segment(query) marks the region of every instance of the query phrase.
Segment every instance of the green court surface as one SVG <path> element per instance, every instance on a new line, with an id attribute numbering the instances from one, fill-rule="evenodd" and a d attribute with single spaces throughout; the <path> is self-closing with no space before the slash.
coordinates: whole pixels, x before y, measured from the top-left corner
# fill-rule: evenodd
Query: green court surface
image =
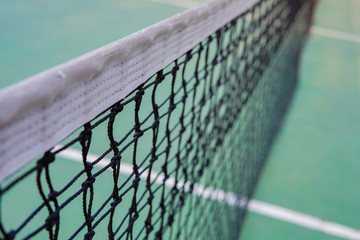
<path id="1" fill-rule="evenodd" d="M 360 44 L 319 35 L 314 31 L 306 45 L 300 71 L 300 81 L 294 101 L 262 176 L 255 198 L 267 202 L 314 216 L 324 220 L 338 223 L 360 230 L 360 209 L 359 205 L 360 165 L 360 142 L 359 138 L 360 130 Z M 322 0 L 318 5 L 315 17 L 314 26 L 355 34 L 360 34 L 359 16 L 360 2 L 355 0 Z M 341 239 L 299 227 L 291 226 L 287 223 L 274 220 L 250 213 L 243 232 L 242 239 Z"/>
<path id="2" fill-rule="evenodd" d="M 359 205 L 360 165 L 360 124 L 360 44 L 320 35 L 314 32 L 306 43 L 300 70 L 300 82 L 291 108 L 264 171 L 254 198 L 263 201 L 356 229 L 360 229 L 360 209 Z M 184 10 L 186 6 L 195 5 L 196 1 L 178 1 L 174 4 L 167 0 L 103 1 L 51 1 L 34 1 L 0 2 L 0 87 L 6 86 L 132 33 Z M 342 239 L 321 232 L 250 212 L 240 238 L 245 240 L 266 239 Z M 318 6 L 315 17 L 314 25 L 318 27 L 360 35 L 360 0 L 321 0 Z M 58 166 L 62 172 L 77 172 L 77 162 L 63 160 L 65 164 Z M 93 148 L 93 153 L 101 153 L 101 148 L 101 142 Z M 83 217 L 81 211 L 81 204 L 79 199 L 72 204 L 79 206 L 79 218 Z M 19 204 L 32 203 L 15 197 Z M 67 177 L 58 176 L 60 181 L 67 181 Z M 112 191 L 104 187 L 103 191 Z M 73 213 L 65 212 L 73 217 Z M 16 213 L 12 221 L 16 221 Z"/>
<path id="3" fill-rule="evenodd" d="M 255 239 L 262 240 L 271 239 L 278 240 L 282 239 L 301 240 L 315 239 L 338 240 L 339 238 L 320 232 L 311 230 L 311 229 L 300 227 L 296 225 L 282 221 L 274 220 L 275 219 L 265 217 L 257 214 L 249 213 L 247 217 L 247 222 L 245 224 L 242 235 L 240 239 L 246 240 Z"/>
<path id="4" fill-rule="evenodd" d="M 157 4 L 145 0 L 127 1 L 123 0 L 119 1 L 111 0 L 79 1 L 61 0 L 51 1 L 1 1 L 0 6 L 0 88 L 1 88 L 64 62 L 128 35 L 169 17 L 183 10 L 183 8 L 174 7 L 166 4 Z"/>

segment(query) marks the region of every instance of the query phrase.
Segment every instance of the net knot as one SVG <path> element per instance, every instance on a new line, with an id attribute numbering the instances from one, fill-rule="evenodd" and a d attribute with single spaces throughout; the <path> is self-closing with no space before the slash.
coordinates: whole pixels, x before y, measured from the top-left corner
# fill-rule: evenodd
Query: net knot
<path id="1" fill-rule="evenodd" d="M 212 65 L 215 66 L 216 66 L 218 61 L 217 60 L 215 57 L 212 61 Z"/>
<path id="2" fill-rule="evenodd" d="M 205 167 L 208 167 L 210 163 L 210 159 L 208 157 L 205 162 Z"/>
<path id="3" fill-rule="evenodd" d="M 89 141 L 91 138 L 92 133 L 91 128 L 91 127 L 87 125 L 83 125 L 85 126 L 85 129 L 81 132 L 80 137 L 82 141 Z"/>
<path id="4" fill-rule="evenodd" d="M 57 191 L 53 191 L 48 194 L 48 199 L 51 201 L 56 201 L 56 199 L 59 194 Z"/>
<path id="5" fill-rule="evenodd" d="M 135 179 L 133 181 L 134 187 L 138 187 L 138 185 L 140 181 L 141 180 L 139 176 L 135 177 Z"/>
<path id="6" fill-rule="evenodd" d="M 7 237 L 4 239 L 8 240 L 12 240 L 15 239 L 16 232 L 13 230 L 12 230 L 8 232 L 5 237 Z"/>
<path id="7" fill-rule="evenodd" d="M 158 76 L 156 80 L 157 83 L 161 83 L 165 78 L 165 76 L 166 75 L 162 74 L 162 71 L 158 73 Z"/>
<path id="8" fill-rule="evenodd" d="M 139 218 L 139 215 L 136 211 L 134 215 L 131 219 L 131 221 L 134 222 Z"/>
<path id="9" fill-rule="evenodd" d="M 136 97 L 139 98 L 143 96 L 144 94 L 144 88 L 143 90 L 142 88 L 138 90 L 136 94 Z"/>
<path id="10" fill-rule="evenodd" d="M 159 157 L 155 155 L 153 156 L 152 157 L 150 161 L 150 163 L 154 163 L 158 158 Z"/>
<path id="11" fill-rule="evenodd" d="M 186 100 L 188 96 L 187 94 L 184 94 L 181 101 L 183 102 L 181 103 L 185 103 Z"/>
<path id="12" fill-rule="evenodd" d="M 122 111 L 124 107 L 122 104 L 119 103 L 115 105 L 111 110 L 111 112 L 113 112 L 117 113 Z"/>
<path id="13" fill-rule="evenodd" d="M 151 194 L 148 198 L 148 203 L 151 204 L 151 203 L 154 198 L 154 194 Z"/>
<path id="14" fill-rule="evenodd" d="M 189 140 L 187 147 L 186 145 L 186 149 L 187 153 L 189 153 L 193 150 L 193 146 Z"/>
<path id="15" fill-rule="evenodd" d="M 176 104 L 172 103 L 171 105 L 170 103 L 169 110 L 171 112 L 176 108 Z"/>
<path id="16" fill-rule="evenodd" d="M 146 228 L 146 233 L 148 234 L 154 229 L 152 225 L 151 226 L 151 221 L 147 219 L 145 222 Z"/>
<path id="17" fill-rule="evenodd" d="M 185 61 L 189 61 L 192 57 L 191 51 L 188 51 L 186 55 Z"/>
<path id="18" fill-rule="evenodd" d="M 88 170 L 89 171 L 90 169 L 90 172 L 93 168 L 93 164 L 89 162 L 86 161 L 84 164 L 84 165 L 87 171 Z"/>
<path id="19" fill-rule="evenodd" d="M 166 213 L 165 204 L 164 200 L 163 202 L 162 200 L 160 203 L 160 208 L 162 209 L 161 213 L 164 214 Z"/>
<path id="20" fill-rule="evenodd" d="M 168 226 L 171 226 L 172 224 L 174 219 L 174 215 L 172 214 L 170 214 L 168 218 Z"/>
<path id="21" fill-rule="evenodd" d="M 199 45 L 198 53 L 201 53 L 204 49 L 203 45 L 201 42 Z"/>
<path id="22" fill-rule="evenodd" d="M 167 145 L 166 150 L 165 148 L 165 153 L 168 154 L 169 154 L 171 147 L 171 145 Z"/>
<path id="23" fill-rule="evenodd" d="M 180 133 L 181 134 L 182 134 L 186 131 L 186 127 L 182 127 L 184 128 L 181 128 Z"/>
<path id="24" fill-rule="evenodd" d="M 47 166 L 55 160 L 55 158 L 54 154 L 50 152 L 46 152 L 42 158 L 37 161 L 37 166 L 39 167 L 43 167 Z"/>
<path id="25" fill-rule="evenodd" d="M 174 76 L 179 69 L 180 69 L 178 65 L 176 64 L 173 68 L 171 72 Z"/>
<path id="26" fill-rule="evenodd" d="M 46 220 L 45 219 L 46 226 L 46 228 L 49 232 L 53 226 L 59 222 L 59 215 L 58 211 L 55 211 L 55 212 L 48 216 Z"/>
<path id="27" fill-rule="evenodd" d="M 140 130 L 136 131 L 133 137 L 136 138 L 140 138 L 144 133 L 144 131 L 143 130 Z"/>
<path id="28" fill-rule="evenodd" d="M 117 168 L 116 167 L 119 163 L 122 157 L 120 157 L 122 156 L 117 154 L 113 156 L 111 160 L 111 168 L 113 169 Z"/>
<path id="29" fill-rule="evenodd" d="M 216 37 L 219 38 L 220 38 L 220 37 L 222 33 L 222 29 L 220 29 L 216 31 Z M 226 25 L 225 26 L 226 28 Z"/>
<path id="30" fill-rule="evenodd" d="M 171 188 L 171 193 L 173 196 L 177 195 L 179 191 L 177 187 L 177 185 L 176 183 L 172 189 Z"/>
<path id="31" fill-rule="evenodd" d="M 209 98 L 211 99 L 213 97 L 214 93 L 214 88 L 212 87 L 210 87 L 209 92 Z"/>
<path id="32" fill-rule="evenodd" d="M 166 136 L 170 136 L 170 130 L 168 129 L 166 129 L 165 134 L 166 132 Z"/>
<path id="33" fill-rule="evenodd" d="M 162 233 L 163 232 L 159 231 L 157 233 L 156 231 L 155 238 L 156 239 L 162 239 Z"/>
<path id="34" fill-rule="evenodd" d="M 194 188 L 194 183 L 191 183 L 189 189 L 189 193 L 191 194 L 193 192 Z"/>
<path id="35" fill-rule="evenodd" d="M 86 180 L 83 182 L 81 186 L 84 188 L 88 188 L 89 187 L 95 182 L 95 178 L 96 177 L 92 176 L 90 177 Z"/>
<path id="36" fill-rule="evenodd" d="M 185 199 L 185 195 L 183 191 L 182 194 L 181 193 L 179 198 L 181 206 L 185 205 L 184 204 Z"/>
<path id="37" fill-rule="evenodd" d="M 163 182 L 165 183 L 167 179 L 169 179 L 170 176 L 166 173 L 164 173 L 164 177 Z M 163 166 L 162 168 L 164 172 L 166 170 L 167 169 Z"/>
<path id="38" fill-rule="evenodd" d="M 118 198 L 114 200 L 110 203 L 111 207 L 115 207 L 120 203 L 122 202 L 122 198 Z"/>
<path id="39" fill-rule="evenodd" d="M 158 128 L 160 120 L 159 119 L 158 117 L 154 122 L 152 126 L 153 130 L 154 129 Z"/>
<path id="40" fill-rule="evenodd" d="M 93 239 L 94 234 L 95 236 L 95 231 L 91 230 L 92 231 L 87 232 L 84 237 L 85 240 L 89 240 Z"/>

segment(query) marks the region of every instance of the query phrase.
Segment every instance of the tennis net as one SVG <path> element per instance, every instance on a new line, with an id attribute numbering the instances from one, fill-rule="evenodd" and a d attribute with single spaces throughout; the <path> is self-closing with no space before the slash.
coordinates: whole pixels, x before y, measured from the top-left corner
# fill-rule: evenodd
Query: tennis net
<path id="1" fill-rule="evenodd" d="M 246 213 L 246 206 L 254 191 L 262 168 L 296 87 L 300 54 L 311 22 L 315 0 L 241 0 L 225 1 L 220 0 L 207 2 L 123 39 L 0 91 L 0 152 L 1 156 L 0 165 L 0 233 L 1 239 L 196 239 L 238 239 Z"/>

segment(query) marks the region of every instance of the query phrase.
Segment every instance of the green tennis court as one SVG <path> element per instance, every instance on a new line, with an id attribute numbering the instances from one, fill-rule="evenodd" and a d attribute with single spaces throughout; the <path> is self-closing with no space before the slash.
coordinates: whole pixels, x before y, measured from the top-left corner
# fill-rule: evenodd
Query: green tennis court
<path id="1" fill-rule="evenodd" d="M 360 2 L 356 0 L 321 0 L 317 6 L 312 30 L 301 58 L 300 77 L 292 103 L 263 171 L 252 203 L 249 207 L 239 239 L 358 239 L 345 236 L 360 236 L 358 199 L 360 178 L 358 174 L 360 150 L 359 129 L 360 112 L 358 106 L 360 87 L 360 42 L 357 10 L 360 6 Z M 4 87 L 128 35 L 198 4 L 200 1 L 175 1 L 161 0 L 128 2 L 107 0 L 89 2 L 2 2 L 0 9 L 0 79 L 0 87 Z M 214 155 L 213 166 L 194 187 L 198 189 L 191 198 L 197 208 L 190 204 L 184 204 L 182 213 L 173 219 L 177 227 L 163 235 L 164 239 L 175 238 L 182 226 L 191 225 L 193 229 L 186 227 L 182 236 L 200 239 L 233 239 L 233 234 L 215 235 L 225 231 L 229 222 L 243 221 L 245 211 L 237 214 L 234 206 L 244 206 L 239 198 L 233 206 L 222 198 L 232 197 L 232 191 L 221 193 L 223 185 L 231 189 L 238 187 L 248 194 L 252 191 L 248 186 L 234 183 L 232 177 L 222 175 L 238 167 L 245 170 L 244 179 L 253 179 L 259 173 L 251 169 L 258 163 L 245 162 L 237 163 L 229 161 L 234 157 L 232 151 L 222 150 Z M 184 180 L 198 168 L 182 167 L 179 171 L 175 158 L 166 166 L 174 175 L 165 184 L 164 165 L 156 162 L 151 167 L 152 177 L 145 162 L 137 165 L 149 175 L 149 179 L 142 177 L 136 190 L 141 194 L 134 200 L 132 193 L 121 197 L 121 205 L 132 206 L 136 200 L 139 207 L 155 215 L 152 223 L 158 224 L 164 217 L 161 211 L 167 195 L 180 194 L 174 190 L 174 185 L 184 189 L 178 198 L 169 203 L 171 211 L 176 213 L 190 187 Z M 24 182 L 1 198 L 1 221 L 6 225 L 18 225 L 22 223 L 18 216 L 31 214 L 42 199 L 36 188 L 31 194 L 28 190 L 39 184 L 34 180 Z M 235 155 L 239 158 L 266 155 L 266 151 L 257 153 L 251 151 L 251 142 L 269 138 L 260 133 L 253 139 L 247 135 L 246 129 L 261 129 L 262 124 L 256 124 L 256 120 L 263 119 L 254 109 L 277 111 L 277 105 L 271 105 L 273 98 L 265 99 L 270 108 L 258 101 L 246 106 L 239 116 L 239 124 L 234 124 L 237 131 L 230 137 L 237 140 L 225 140 L 225 145 L 232 147 L 241 145 L 245 155 Z M 77 143 L 68 151 L 60 152 L 50 169 L 53 187 L 59 190 L 84 169 L 83 161 L 84 147 Z M 137 148 L 137 159 L 149 159 L 153 156 L 141 151 L 141 147 L 153 144 L 153 135 L 147 133 L 136 143 L 139 147 L 131 147 L 122 153 L 118 183 L 124 183 L 123 188 L 133 191 L 134 178 L 133 155 Z M 95 197 L 91 208 L 99 210 L 113 191 L 114 171 L 101 169 L 112 161 L 110 153 L 92 171 L 101 173 L 102 178 L 97 178 L 93 186 Z M 108 133 L 110 124 L 92 130 L 90 134 L 98 136 L 93 139 L 87 157 L 93 162 L 109 148 Z M 61 219 L 70 219 L 74 222 L 84 222 L 84 200 L 88 208 L 91 194 L 90 189 L 85 197 L 78 197 L 62 210 Z M 113 225 L 131 225 L 131 217 L 140 209 L 125 211 L 117 209 Z M 156 102 L 167 101 L 166 91 L 172 88 L 170 72 L 177 67 L 176 63 L 166 68 L 168 83 L 153 91 L 159 92 Z M 130 120 L 115 118 L 114 122 L 130 130 L 133 126 L 135 102 L 131 109 L 121 113 Z M 107 239 L 110 214 L 104 216 L 105 221 L 99 221 L 94 239 Z M 126 228 L 123 236 L 136 239 L 147 231 L 147 214 L 141 214 L 135 221 L 146 223 L 144 229 L 133 229 L 138 235 L 129 235 Z M 65 239 L 78 230 L 78 226 L 61 222 L 60 239 Z M 87 180 L 84 174 L 60 197 L 59 202 L 66 202 L 78 185 Z M 154 109 L 150 93 L 141 100 L 145 111 L 140 113 L 140 118 L 146 119 L 147 113 Z M 152 205 L 148 205 L 148 184 L 150 180 L 161 194 L 154 197 Z M 276 208 L 294 212 L 288 219 L 265 213 Z M 44 208 L 26 228 L 34 228 L 49 214 Z M 187 130 L 174 142 L 180 146 L 182 141 L 197 139 L 191 131 Z M 179 59 L 179 63 L 189 61 L 187 71 L 193 72 L 197 67 L 195 52 L 192 60 Z M 191 119 L 191 101 L 202 101 L 194 95 L 182 108 L 190 114 L 185 119 Z M 262 94 L 280 92 L 280 88 L 254 93 L 260 100 Z M 323 220 L 336 225 L 314 224 L 307 217 Z M 82 239 L 87 230 L 85 225 L 73 239 Z M 46 239 L 50 236 L 46 230 L 36 235 L 37 239 Z M 157 141 L 167 142 L 167 134 L 159 133 Z M 298 223 L 292 219 L 298 214 L 307 214 Z M 20 171 L 25 172 L 36 165 L 34 161 Z M 217 98 L 221 99 L 227 88 L 222 86 Z M 213 202 L 208 200 L 211 192 L 218 192 Z M 210 47 L 209 54 L 215 54 L 215 41 Z M 121 129 L 115 129 L 115 137 L 124 134 Z M 198 92 L 204 91 L 207 83 L 201 83 Z M 43 185 L 44 192 L 51 192 L 52 187 Z M 188 78 L 187 73 L 178 73 L 177 77 Z M 26 230 L 17 239 L 21 239 L 32 230 Z M 65 141 L 57 145 L 58 150 L 69 142 Z M 72 134 L 76 138 L 82 132 L 83 128 Z M 174 126 L 174 131 L 181 131 L 181 124 Z M 210 221 L 218 222 L 217 228 L 209 225 Z M 166 155 L 166 146 L 159 149 Z M 181 109 L 176 109 L 174 113 L 181 115 Z M 211 179 L 223 179 L 214 184 Z M 195 220 L 206 212 L 201 221 Z M 240 131 L 244 137 L 235 138 Z M 214 74 L 221 75 L 220 67 Z M 181 81 L 175 88 L 182 89 Z M 211 100 L 205 109 L 211 109 Z M 141 126 L 150 129 L 152 125 L 145 125 Z M 168 126 L 160 125 L 165 131 Z M 186 153 L 179 150 L 179 156 Z M 175 95 L 174 101 L 181 99 Z M 226 212 L 227 216 L 218 216 Z M 219 201 L 222 205 L 218 210 Z"/>

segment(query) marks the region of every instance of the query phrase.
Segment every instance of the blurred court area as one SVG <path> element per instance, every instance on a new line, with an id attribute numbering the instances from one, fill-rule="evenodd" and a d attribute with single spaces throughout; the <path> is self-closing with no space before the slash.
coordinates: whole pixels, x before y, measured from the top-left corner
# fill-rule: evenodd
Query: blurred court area
<path id="1" fill-rule="evenodd" d="M 359 137 L 360 131 L 360 18 L 360 1 L 354 0 L 321 0 L 318 5 L 314 21 L 314 27 L 306 45 L 300 70 L 300 81 L 292 106 L 270 157 L 264 170 L 255 198 L 262 201 L 280 206 L 324 220 L 341 224 L 356 229 L 360 229 L 359 187 L 360 183 L 360 141 Z M 292 224 L 259 215 L 254 213 L 249 213 L 241 239 L 345 239 L 348 237 L 337 237 Z M 310 223 L 310 228 L 315 225 Z"/>
<path id="2" fill-rule="evenodd" d="M 308 219 L 325 220 L 342 227 L 339 231 L 346 234 L 360 228 L 359 186 L 360 152 L 360 109 L 360 29 L 359 0 L 321 0 L 317 8 L 313 30 L 306 45 L 301 64 L 299 86 L 291 108 L 264 171 L 254 198 L 261 203 L 267 203 L 269 211 L 278 207 L 291 213 L 287 220 L 273 215 L 250 210 L 240 239 L 345 239 L 340 234 L 324 233 L 323 225 L 316 225 Z M 0 2 L 0 87 L 3 87 L 85 53 L 173 15 L 197 4 L 197 1 L 144 0 L 124 1 L 68 1 L 36 1 Z M 76 162 L 66 162 L 63 169 L 75 169 Z M 290 220 L 295 216 L 304 216 L 298 222 Z"/>

